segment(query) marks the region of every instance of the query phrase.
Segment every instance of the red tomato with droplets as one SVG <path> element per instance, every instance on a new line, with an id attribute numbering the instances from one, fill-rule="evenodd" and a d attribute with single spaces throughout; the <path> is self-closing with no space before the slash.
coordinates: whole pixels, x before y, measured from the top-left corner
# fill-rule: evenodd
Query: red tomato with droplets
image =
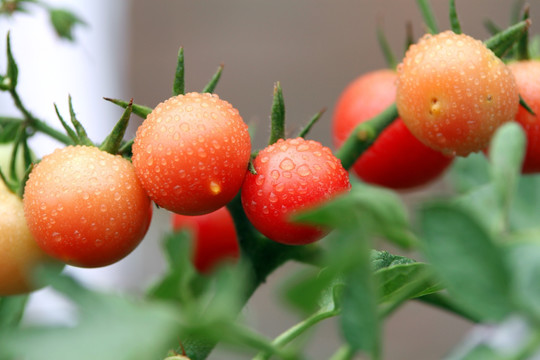
<path id="1" fill-rule="evenodd" d="M 338 195 L 348 191 L 351 187 L 348 174 L 341 164 L 340 160 L 333 155 L 330 149 L 315 141 L 297 138 L 285 140 L 281 139 L 259 152 L 253 163 L 257 174 L 248 173 L 242 188 L 241 197 L 243 208 L 249 220 L 262 234 L 277 242 L 292 245 L 299 245 L 311 243 L 320 239 L 329 231 L 317 226 L 293 223 L 290 218 L 297 212 L 311 208 L 331 199 Z"/>
<path id="2" fill-rule="evenodd" d="M 37 244 L 29 229 L 24 214 L 22 199 L 9 191 L 0 179 L 0 296 L 7 296 L 25 293 L 29 292 L 35 289 L 32 279 L 32 273 L 35 268 L 41 264 L 53 261 Z"/>
<path id="3" fill-rule="evenodd" d="M 376 140 L 358 159 L 353 166 L 354 173 L 365 182 L 395 189 L 408 189 L 424 185 L 439 177 L 452 162 L 452 158 L 422 144 L 407 128 L 399 117 L 383 131 Z M 385 69 L 368 73 L 361 76 L 348 85 L 338 99 L 333 116 L 333 139 L 336 147 L 341 146 L 357 125 L 370 119 L 377 115 L 393 103 L 395 99 L 397 73 L 389 69 Z"/>
<path id="4" fill-rule="evenodd" d="M 189 229 L 192 233 L 194 242 L 192 248 L 192 259 L 194 267 L 200 272 L 206 274 L 210 273 L 215 267 L 224 262 L 229 261 L 236 261 L 240 255 L 240 250 L 233 220 L 231 215 L 225 206 L 215 211 L 204 215 L 189 216 L 177 214 L 173 214 L 172 223 L 174 230 Z"/>
<path id="5" fill-rule="evenodd" d="M 152 215 L 151 202 L 141 185 L 129 160 L 102 151 L 95 147 L 83 146 L 69 146 L 44 157 L 33 169 L 25 186 L 24 203 L 24 211 L 30 230 L 39 246 L 52 257 L 71 265 L 82 267 L 99 267 L 112 264 L 123 258 L 136 248 L 148 230 Z"/>
<path id="6" fill-rule="evenodd" d="M 538 117 L 540 113 L 540 61 L 536 60 L 521 61 L 510 63 L 509 67 L 515 77 L 518 89 L 520 94 L 536 115 L 532 115 L 524 108 L 520 106 L 515 119 L 524 128 L 527 138 L 527 145 L 526 152 L 522 169 L 523 173 L 536 173 L 540 172 L 540 120 Z"/>
<path id="7" fill-rule="evenodd" d="M 492 136 L 500 125 L 513 119 L 518 109 L 519 97 L 514 76 L 505 64 L 480 41 L 466 35 L 447 31 L 436 35 L 426 35 L 409 48 L 403 61 L 398 67 L 398 76 L 396 98 L 398 111 L 405 124 L 418 139 L 428 146 L 444 153 L 465 156 L 472 152 L 482 151 L 488 146 Z"/>
<path id="8" fill-rule="evenodd" d="M 239 191 L 246 173 L 251 151 L 251 144 L 247 126 L 243 121 L 238 111 L 228 102 L 220 99 L 217 95 L 204 93 L 190 93 L 173 97 L 157 106 L 138 129 L 133 146 L 133 163 L 143 186 L 156 204 L 173 212 L 186 215 L 198 215 L 214 211 L 227 204 Z"/>

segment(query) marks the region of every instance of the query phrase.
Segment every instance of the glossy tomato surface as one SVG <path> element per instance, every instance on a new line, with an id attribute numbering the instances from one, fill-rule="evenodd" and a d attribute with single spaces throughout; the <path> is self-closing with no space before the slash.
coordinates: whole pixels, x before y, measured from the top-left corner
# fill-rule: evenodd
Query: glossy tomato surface
<path id="1" fill-rule="evenodd" d="M 525 108 L 520 107 L 515 119 L 519 122 L 526 132 L 527 140 L 527 146 L 523 166 L 523 173 L 536 173 L 540 172 L 540 121 L 539 117 L 540 111 L 540 61 L 536 60 L 522 61 L 510 63 L 509 67 L 516 79 L 517 86 L 520 94 L 536 115 L 531 115 Z"/>
<path id="2" fill-rule="evenodd" d="M 238 192 L 246 174 L 251 150 L 251 144 L 247 126 L 243 121 L 238 111 L 229 103 L 212 94 L 189 93 L 171 98 L 157 106 L 138 129 L 133 147 L 133 162 L 138 176 L 149 195 L 159 206 L 174 212 L 186 215 L 198 215 L 214 211 L 228 203 Z"/>
<path id="3" fill-rule="evenodd" d="M 40 247 L 51 256 L 68 264 L 83 267 L 97 267 L 111 264 L 125 257 L 138 245 L 145 235 L 151 221 L 152 211 L 151 203 L 135 174 L 132 164 L 126 159 L 102 151 L 95 147 L 81 146 L 69 146 L 44 157 L 33 169 L 25 188 L 24 201 L 24 211 L 30 229 Z"/>
<path id="4" fill-rule="evenodd" d="M 421 141 L 428 146 L 447 154 L 465 156 L 472 152 L 482 151 L 487 147 L 496 129 L 502 124 L 513 119 L 518 109 L 519 97 L 514 77 L 506 65 L 480 41 L 464 34 L 457 34 L 447 31 L 434 35 L 426 35 L 409 48 L 403 61 L 398 67 L 396 102 L 399 114 L 410 131 Z"/>
<path id="5" fill-rule="evenodd" d="M 443 154 L 426 146 L 410 133 L 399 117 L 383 131 L 376 140 L 358 159 L 353 166 L 354 173 L 365 182 L 395 189 L 409 189 L 424 185 L 439 177 L 452 162 L 452 157 Z M 358 124 L 369 120 L 384 110 L 395 101 L 397 73 L 389 69 L 384 69 L 367 73 L 357 78 L 347 86 L 337 101 L 334 112 L 332 125 L 334 145 L 339 148 Z"/>
<path id="6" fill-rule="evenodd" d="M 192 260 L 195 268 L 202 273 L 210 273 L 216 266 L 225 261 L 234 261 L 240 257 L 240 250 L 233 220 L 231 215 L 225 206 L 213 212 L 202 215 L 190 216 L 177 214 L 173 214 L 172 220 L 173 230 L 189 229 L 193 235 Z"/>
<path id="7" fill-rule="evenodd" d="M 311 208 L 349 190 L 350 186 L 348 174 L 339 161 L 332 153 L 330 149 L 315 141 L 297 138 L 284 140 L 282 139 L 260 151 L 253 164 L 257 174 L 248 173 L 242 189 L 241 196 L 243 207 L 248 218 L 257 229 L 263 234 L 274 241 L 291 245 L 298 245 L 310 243 L 318 240 L 326 234 L 328 230 L 316 226 L 293 223 L 290 217 L 299 211 Z"/>
<path id="8" fill-rule="evenodd" d="M 0 296 L 6 296 L 20 294 L 29 292 L 35 289 L 32 280 L 32 273 L 36 266 L 45 262 L 50 262 L 51 260 L 48 256 L 37 244 L 28 227 L 24 214 L 22 200 L 17 196 L 9 191 L 2 181 L 0 181 Z"/>

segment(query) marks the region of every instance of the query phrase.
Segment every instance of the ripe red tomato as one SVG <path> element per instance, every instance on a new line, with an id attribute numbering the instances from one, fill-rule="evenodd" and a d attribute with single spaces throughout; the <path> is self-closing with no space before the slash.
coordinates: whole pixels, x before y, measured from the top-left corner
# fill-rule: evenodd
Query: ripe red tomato
<path id="1" fill-rule="evenodd" d="M 526 152 L 522 169 L 523 173 L 536 173 L 540 172 L 540 122 L 538 116 L 540 113 L 540 61 L 536 60 L 529 61 L 521 61 L 510 63 L 509 67 L 516 79 L 518 89 L 521 96 L 537 115 L 532 115 L 524 108 L 520 106 L 515 119 L 525 130 L 527 138 L 527 145 Z"/>
<path id="2" fill-rule="evenodd" d="M 353 166 L 353 170 L 358 177 L 367 182 L 395 189 L 407 189 L 424 185 L 438 177 L 452 163 L 452 158 L 428 147 L 411 134 L 399 117 L 383 131 L 372 145 L 358 159 Z M 376 116 L 395 101 L 396 83 L 397 73 L 389 69 L 383 69 L 362 75 L 349 84 L 340 96 L 335 107 L 333 118 L 333 139 L 336 147 L 341 146 L 356 126 Z"/>
<path id="3" fill-rule="evenodd" d="M 192 260 L 195 268 L 202 273 L 210 273 L 218 264 L 228 260 L 237 260 L 240 254 L 240 250 L 234 224 L 232 217 L 225 206 L 215 211 L 204 215 L 190 216 L 174 214 L 172 218 L 173 229 L 178 230 L 186 228 L 192 231 L 194 242 L 192 252 Z"/>
<path id="4" fill-rule="evenodd" d="M 259 152 L 253 163 L 257 175 L 248 173 L 242 188 L 241 197 L 244 210 L 251 223 L 263 234 L 274 241 L 291 245 L 307 244 L 316 241 L 326 234 L 327 230 L 319 227 L 294 223 L 288 219 L 296 212 L 313 207 L 351 189 L 347 171 L 343 168 L 340 161 L 331 152 L 328 148 L 315 141 L 297 138 L 278 141 Z"/>
<path id="5" fill-rule="evenodd" d="M 2 181 L 0 181 L 0 296 L 6 296 L 20 294 L 32 291 L 34 287 L 31 280 L 32 272 L 38 264 L 52 261 L 37 244 L 29 230 L 24 215 L 22 200 L 14 194 L 9 191 Z"/>
<path id="6" fill-rule="evenodd" d="M 465 156 L 472 152 L 477 152 L 486 148 L 494 132 L 501 124 L 514 118 L 518 109 L 519 97 L 514 77 L 508 67 L 481 42 L 466 35 L 448 31 L 435 35 L 426 35 L 416 44 L 411 46 L 398 70 L 396 102 L 399 113 L 405 124 L 414 135 L 428 146 L 447 154 Z"/>
<path id="7" fill-rule="evenodd" d="M 23 202 L 25 215 L 30 229 L 40 247 L 51 256 L 69 264 L 82 267 L 98 267 L 112 264 L 129 254 L 140 242 L 146 233 L 150 223 L 152 214 L 151 202 L 137 178 L 132 165 L 127 159 L 104 152 L 95 147 L 81 146 L 69 146 L 44 157 L 33 169 L 26 184 Z"/>
<path id="8" fill-rule="evenodd" d="M 138 176 L 149 195 L 159 206 L 180 214 L 197 215 L 211 212 L 227 204 L 239 191 L 246 173 L 251 151 L 251 144 L 247 126 L 243 121 L 238 111 L 232 105 L 213 94 L 190 93 L 173 97 L 157 106 L 138 129 L 133 147 L 133 162 Z"/>

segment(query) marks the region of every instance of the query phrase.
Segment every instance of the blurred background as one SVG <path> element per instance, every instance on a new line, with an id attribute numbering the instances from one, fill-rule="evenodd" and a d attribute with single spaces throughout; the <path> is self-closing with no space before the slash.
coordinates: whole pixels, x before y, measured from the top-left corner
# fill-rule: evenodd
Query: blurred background
<path id="1" fill-rule="evenodd" d="M 25 103 L 37 115 L 59 128 L 52 104 L 56 103 L 63 114 L 68 115 L 67 95 L 71 93 L 76 112 L 94 140 L 101 140 L 120 116 L 121 110 L 103 100 L 103 96 L 124 99 L 153 107 L 171 95 L 177 53 L 180 46 L 184 47 L 187 91 L 200 91 L 221 63 L 226 67 L 216 91 L 220 97 L 232 103 L 255 131 L 254 148 L 264 147 L 269 134 L 269 119 L 274 82 L 279 81 L 283 87 L 288 133 L 293 134 L 322 108 L 328 109 L 309 136 L 332 147 L 330 134 L 333 106 L 344 87 L 362 73 L 387 66 L 376 40 L 376 27 L 381 25 L 398 59 L 404 54 L 406 22 L 412 23 L 415 39 L 425 32 L 416 2 L 411 0 L 272 0 L 215 0 L 197 1 L 175 0 L 88 0 L 72 1 L 49 0 L 51 5 L 68 7 L 82 17 L 88 25 L 75 29 L 75 44 L 58 39 L 49 24 L 46 13 L 40 9 L 0 21 L 0 48 L 5 49 L 4 34 L 10 29 L 14 54 L 19 64 L 21 92 Z M 413 301 L 391 316 L 385 327 L 385 359 L 438 360 L 468 332 L 471 324 Z M 70 272 L 92 287 L 114 291 L 141 291 L 164 269 L 159 240 L 169 229 L 169 213 L 160 209 L 155 215 L 149 235 L 136 251 L 120 263 L 103 269 L 83 270 L 69 268 Z M 279 289 L 283 276 L 300 265 L 288 264 L 273 275 L 246 306 L 245 317 L 263 334 L 274 337 L 300 319 L 280 303 Z M 462 1 L 456 0 L 463 32 L 482 40 L 489 36 L 482 23 L 490 18 L 501 27 L 508 26 L 513 2 L 488 0 Z M 25 320 L 35 322 L 71 323 L 70 305 L 46 289 L 33 295 Z M 332 321 L 326 321 L 315 333 L 308 345 L 310 359 L 327 359 L 339 346 L 338 329 Z M 424 196 L 445 190 L 444 177 L 428 188 L 402 194 L 411 207 Z M 449 29 L 448 0 L 432 0 L 432 5 L 441 29 Z M 39 156 L 52 152 L 59 144 L 38 135 L 31 144 Z M 538 33 L 539 0 L 531 0 L 532 33 Z M 219 348 L 209 359 L 245 359 L 225 348 Z M 0 104 L 3 114 L 16 113 L 8 97 L 2 93 Z M 141 119 L 133 117 L 129 136 L 133 135 Z M 5 56 L 0 56 L 0 67 L 5 70 Z"/>

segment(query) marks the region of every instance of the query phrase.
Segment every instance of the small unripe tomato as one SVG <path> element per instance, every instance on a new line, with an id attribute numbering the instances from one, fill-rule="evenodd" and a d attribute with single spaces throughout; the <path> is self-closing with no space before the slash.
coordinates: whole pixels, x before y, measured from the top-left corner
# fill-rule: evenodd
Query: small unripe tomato
<path id="1" fill-rule="evenodd" d="M 177 214 L 173 214 L 172 219 L 173 230 L 189 229 L 192 233 L 194 242 L 192 248 L 192 259 L 194 267 L 200 272 L 206 274 L 211 272 L 218 264 L 227 261 L 234 261 L 239 258 L 240 252 L 237 236 L 233 220 L 231 215 L 225 206 L 215 211 L 207 214 L 191 216 Z"/>
<path id="2" fill-rule="evenodd" d="M 9 296 L 29 292 L 35 289 L 32 283 L 32 271 L 40 264 L 53 261 L 37 244 L 29 229 L 24 214 L 22 199 L 9 191 L 0 179 L 0 296 Z"/>
<path id="3" fill-rule="evenodd" d="M 52 257 L 71 265 L 82 267 L 97 267 L 109 265 L 127 256 L 140 242 L 147 232 L 152 216 L 151 202 L 141 185 L 129 160 L 88 146 L 68 146 L 44 157 L 33 169 L 26 184 L 24 196 L 24 211 L 30 230 L 40 247 Z"/>
<path id="4" fill-rule="evenodd" d="M 244 210 L 248 218 L 257 230 L 272 240 L 289 245 L 299 245 L 311 243 L 320 239 L 329 231 L 317 226 L 293 223 L 290 217 L 302 210 L 307 210 L 321 204 L 351 189 L 348 174 L 339 160 L 334 156 L 329 148 L 323 146 L 318 142 L 301 138 L 283 140 L 282 139 L 260 151 L 253 163 L 256 174 L 248 173 L 241 192 L 241 199 Z"/>
<path id="5" fill-rule="evenodd" d="M 214 211 L 228 203 L 238 193 L 246 173 L 251 151 L 251 144 L 247 126 L 243 121 L 237 109 L 214 94 L 200 93 L 190 93 L 173 97 L 160 104 L 151 112 L 137 131 L 133 147 L 133 164 L 144 188 L 156 204 L 173 212 L 186 215 L 198 215 Z"/>
<path id="6" fill-rule="evenodd" d="M 403 61 L 398 67 L 398 75 L 396 101 L 398 111 L 404 123 L 415 136 L 426 145 L 445 154 L 465 156 L 472 152 L 482 151 L 487 147 L 496 129 L 502 124 L 513 119 L 518 109 L 519 97 L 514 76 L 504 63 L 480 41 L 466 35 L 447 31 L 434 35 L 426 35 L 409 48 Z"/>

